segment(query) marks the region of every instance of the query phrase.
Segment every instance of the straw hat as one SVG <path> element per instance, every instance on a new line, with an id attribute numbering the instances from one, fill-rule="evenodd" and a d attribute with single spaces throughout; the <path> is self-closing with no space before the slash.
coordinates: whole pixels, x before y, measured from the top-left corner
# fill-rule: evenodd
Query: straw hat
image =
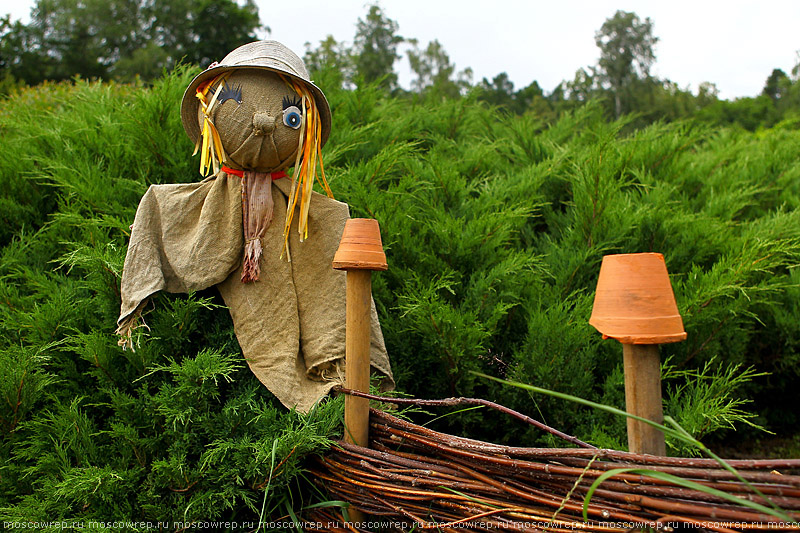
<path id="1" fill-rule="evenodd" d="M 331 114 L 329 105 L 324 94 L 311 80 L 302 60 L 284 45 L 276 41 L 268 40 L 248 43 L 232 51 L 220 62 L 214 63 L 192 80 L 183 96 L 181 106 L 181 118 L 185 130 L 194 143 L 200 136 L 200 127 L 198 121 L 199 100 L 195 96 L 197 87 L 204 82 L 226 72 L 238 69 L 260 69 L 287 75 L 304 83 L 314 96 L 321 120 L 321 145 L 324 145 L 328 138 L 331 126 Z"/>

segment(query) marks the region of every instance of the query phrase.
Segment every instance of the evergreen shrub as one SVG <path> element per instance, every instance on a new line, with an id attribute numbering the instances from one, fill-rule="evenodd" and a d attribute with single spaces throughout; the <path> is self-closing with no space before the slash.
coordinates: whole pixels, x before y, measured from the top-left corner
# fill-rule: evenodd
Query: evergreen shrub
<path id="1" fill-rule="evenodd" d="M 753 133 L 692 123 L 657 124 L 630 133 L 626 119 L 609 123 L 592 103 L 547 125 L 532 115 L 511 116 L 477 101 L 475 96 L 439 101 L 392 98 L 372 86 L 330 92 L 335 124 L 325 154 L 327 176 L 338 199 L 349 202 L 352 215 L 379 219 L 390 269 L 374 277 L 374 296 L 400 391 L 417 397 L 477 396 L 504 403 L 597 445 L 625 448 L 624 422 L 546 397 L 537 397 L 475 377 L 475 370 L 624 407 L 620 346 L 602 339 L 587 323 L 600 262 L 603 254 L 654 251 L 664 253 L 689 339 L 663 348 L 666 411 L 699 438 L 750 422 L 784 434 L 798 421 L 789 399 L 800 383 L 800 310 L 798 306 L 799 131 L 781 126 Z M 0 193 L 0 520 L 111 519 L 183 520 L 276 518 L 301 508 L 311 489 L 302 477 L 303 461 L 341 434 L 342 399 L 325 402 L 307 416 L 285 410 L 246 368 L 226 310 L 214 290 L 188 295 L 158 295 L 150 306 L 135 351 L 122 351 L 112 331 L 119 309 L 119 280 L 135 208 L 149 184 L 198 180 L 193 150 L 180 125 L 178 102 L 193 72 L 181 68 L 148 88 L 81 82 L 23 89 L 0 103 Z M 561 444 L 513 421 L 472 410 L 441 418 L 438 428 L 475 438 L 526 445 Z"/>

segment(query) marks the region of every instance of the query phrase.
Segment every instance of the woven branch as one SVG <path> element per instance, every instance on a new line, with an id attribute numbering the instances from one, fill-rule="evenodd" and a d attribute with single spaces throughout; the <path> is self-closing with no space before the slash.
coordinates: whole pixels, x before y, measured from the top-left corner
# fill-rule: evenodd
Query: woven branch
<path id="1" fill-rule="evenodd" d="M 395 530 L 480 531 L 492 530 L 565 532 L 577 530 L 596 532 L 624 532 L 635 525 L 669 531 L 680 524 L 718 532 L 753 530 L 800 530 L 800 474 L 800 459 L 739 460 L 727 461 L 750 483 L 770 500 L 766 501 L 713 459 L 662 457 L 610 450 L 583 448 L 523 448 L 503 446 L 440 433 L 371 408 L 370 449 L 339 442 L 315 462 L 312 471 L 314 480 L 336 499 L 344 500 L 384 524 L 395 523 Z M 674 485 L 667 481 L 633 473 L 620 473 L 602 483 L 594 493 L 587 508 L 588 522 L 582 518 L 584 498 L 593 482 L 612 468 L 637 468 L 667 473 L 769 507 L 776 505 L 795 521 L 782 524 L 778 518 L 731 502 L 719 496 Z M 470 399 L 422 400 L 384 398 L 358 394 L 385 402 L 421 405 L 486 405 L 493 408 L 498 404 Z M 309 519 L 331 524 L 325 531 L 374 531 L 357 524 L 344 524 L 341 517 L 329 509 L 310 514 Z M 499 405 L 501 412 L 512 411 Z"/>
<path id="2" fill-rule="evenodd" d="M 350 395 L 356 396 L 403 405 L 448 407 L 465 406 L 484 406 L 502 412 L 573 444 L 583 448 L 596 449 L 596 447 L 564 433 L 517 411 L 493 402 L 484 399 L 460 397 L 456 398 L 449 398 L 437 400 L 429 399 L 389 398 L 377 396 L 339 386 L 334 390 Z"/>

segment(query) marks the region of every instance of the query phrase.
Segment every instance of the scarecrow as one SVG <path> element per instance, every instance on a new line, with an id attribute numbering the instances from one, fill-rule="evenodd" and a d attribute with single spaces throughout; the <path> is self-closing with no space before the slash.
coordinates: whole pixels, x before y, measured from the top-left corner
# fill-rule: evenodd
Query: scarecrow
<path id="1" fill-rule="evenodd" d="M 277 41 L 258 41 L 241 46 L 194 78 L 183 95 L 181 110 L 182 125 L 200 153 L 200 174 L 208 177 L 197 183 L 152 185 L 142 198 L 134 220 L 121 283 L 122 306 L 117 325 L 121 345 L 133 348 L 132 331 L 141 324 L 141 313 L 151 295 L 159 291 L 178 293 L 217 287 L 232 315 L 236 336 L 252 372 L 285 406 L 306 412 L 344 378 L 345 324 L 345 273 L 330 266 L 349 213 L 347 205 L 334 200 L 326 182 L 320 150 L 328 138 L 331 126 L 331 112 L 323 92 L 311 82 L 301 59 Z M 381 378 L 384 390 L 395 386 L 373 302 L 371 317 L 371 365 Z M 311 191 L 316 176 L 328 196 Z M 284 170 L 294 166 L 291 178 Z"/>

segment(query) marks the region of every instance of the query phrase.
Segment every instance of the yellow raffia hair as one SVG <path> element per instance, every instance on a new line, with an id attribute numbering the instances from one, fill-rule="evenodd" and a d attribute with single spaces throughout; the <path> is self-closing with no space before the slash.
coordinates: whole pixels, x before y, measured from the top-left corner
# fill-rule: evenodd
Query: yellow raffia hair
<path id="1" fill-rule="evenodd" d="M 281 76 L 288 86 L 301 96 L 303 122 L 301 128 L 298 149 L 292 177 L 293 181 L 288 200 L 288 206 L 284 232 L 284 244 L 281 259 L 286 253 L 287 261 L 291 261 L 288 244 L 289 233 L 295 210 L 299 200 L 300 211 L 298 225 L 298 232 L 302 243 L 308 236 L 308 215 L 313 184 L 316 178 L 328 196 L 334 198 L 325 177 L 321 153 L 321 119 L 313 96 L 308 90 L 305 85 L 292 79 Z M 319 174 L 317 174 L 317 163 L 319 167 Z"/>
<path id="2" fill-rule="evenodd" d="M 208 93 L 215 84 L 227 77 L 229 72 L 220 75 L 198 86 L 195 95 L 200 102 L 204 117 L 200 135 L 194 148 L 193 156 L 200 151 L 200 174 L 205 177 L 212 173 L 215 174 L 219 172 L 220 164 L 226 157 L 219 134 L 211 118 L 212 110 L 222 89 L 222 83 L 219 84 L 210 101 L 208 101 Z"/>

